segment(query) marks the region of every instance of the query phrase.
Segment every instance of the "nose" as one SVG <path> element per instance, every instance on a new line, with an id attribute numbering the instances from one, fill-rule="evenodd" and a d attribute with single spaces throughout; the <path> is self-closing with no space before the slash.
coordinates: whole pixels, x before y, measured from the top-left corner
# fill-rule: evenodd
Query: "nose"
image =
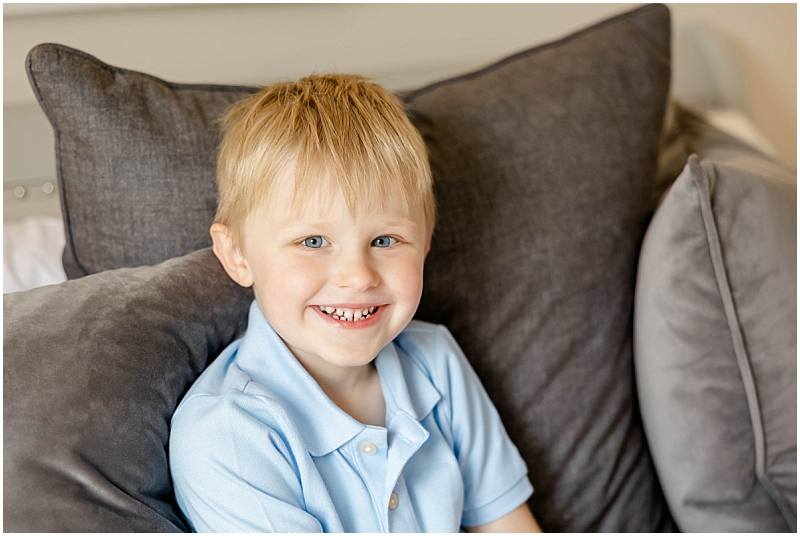
<path id="1" fill-rule="evenodd" d="M 364 252 L 354 252 L 343 253 L 335 266 L 334 279 L 335 284 L 341 288 L 348 288 L 358 292 L 363 292 L 378 285 L 380 278 L 368 254 Z"/>

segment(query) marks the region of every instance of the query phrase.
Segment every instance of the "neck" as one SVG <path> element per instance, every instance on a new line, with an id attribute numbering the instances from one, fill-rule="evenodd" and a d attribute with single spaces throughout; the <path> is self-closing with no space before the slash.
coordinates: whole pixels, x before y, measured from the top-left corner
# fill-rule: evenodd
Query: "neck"
<path id="1" fill-rule="evenodd" d="M 373 361 L 365 365 L 350 367 L 338 367 L 325 362 L 321 363 L 320 366 L 310 366 L 298 359 L 304 367 L 329 397 L 335 400 L 337 397 L 332 395 L 339 393 L 346 393 L 356 391 L 365 385 L 371 383 L 377 373 L 377 370 Z"/>
<path id="2" fill-rule="evenodd" d="M 373 361 L 363 365 L 351 367 L 344 367 L 333 365 L 321 359 L 305 355 L 290 348 L 297 359 L 332 402 L 355 419 L 363 424 L 379 426 L 385 426 L 385 407 L 379 374 Z"/>
<path id="3" fill-rule="evenodd" d="M 318 357 L 306 355 L 287 345 L 294 356 L 326 393 L 330 391 L 339 392 L 346 392 L 357 388 L 361 385 L 368 383 L 373 379 L 377 371 L 373 361 L 364 365 L 348 367 L 334 365 Z"/>

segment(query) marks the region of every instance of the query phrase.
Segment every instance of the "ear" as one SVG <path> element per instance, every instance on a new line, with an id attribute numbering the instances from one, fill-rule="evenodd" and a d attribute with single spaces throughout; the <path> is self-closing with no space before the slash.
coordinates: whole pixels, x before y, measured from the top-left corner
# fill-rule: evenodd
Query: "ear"
<path id="1" fill-rule="evenodd" d="M 228 228 L 225 224 L 215 223 L 210 227 L 210 232 L 213 242 L 213 250 L 229 277 L 239 284 L 244 287 L 249 287 L 253 285 L 253 278 L 246 260 L 240 251 L 238 247 L 235 246 Z"/>

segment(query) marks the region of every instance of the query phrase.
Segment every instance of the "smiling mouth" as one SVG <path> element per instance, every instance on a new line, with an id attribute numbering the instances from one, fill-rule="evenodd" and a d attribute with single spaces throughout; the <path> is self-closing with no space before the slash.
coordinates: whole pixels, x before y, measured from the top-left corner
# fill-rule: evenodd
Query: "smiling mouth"
<path id="1" fill-rule="evenodd" d="M 336 320 L 346 322 L 358 322 L 363 321 L 369 318 L 379 310 L 381 306 L 372 306 L 367 308 L 359 309 L 336 308 L 335 307 L 321 306 L 317 306 L 320 312 L 331 317 Z"/>

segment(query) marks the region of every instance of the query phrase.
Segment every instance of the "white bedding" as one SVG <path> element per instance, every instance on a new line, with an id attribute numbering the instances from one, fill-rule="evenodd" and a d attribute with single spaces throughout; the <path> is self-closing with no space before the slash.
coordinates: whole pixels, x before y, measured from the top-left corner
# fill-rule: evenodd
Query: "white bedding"
<path id="1" fill-rule="evenodd" d="M 15 292 L 57 283 L 67 280 L 61 262 L 61 256 L 65 243 L 64 228 L 61 219 L 53 217 L 30 217 L 19 221 L 4 224 L 3 253 L 3 293 Z"/>
<path id="2" fill-rule="evenodd" d="M 704 111 L 707 121 L 719 129 L 730 134 L 755 147 L 774 158 L 778 158 L 777 150 L 745 114 L 737 110 L 730 108 L 718 108 Z"/>

